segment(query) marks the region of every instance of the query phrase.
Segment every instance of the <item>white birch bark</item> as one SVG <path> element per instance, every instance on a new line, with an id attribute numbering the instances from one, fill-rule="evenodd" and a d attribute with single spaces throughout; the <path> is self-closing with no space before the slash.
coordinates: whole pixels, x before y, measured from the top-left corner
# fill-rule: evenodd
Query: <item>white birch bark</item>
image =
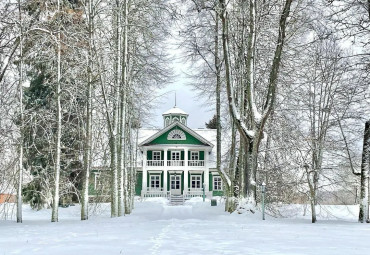
<path id="1" fill-rule="evenodd" d="M 228 22 L 229 18 L 224 0 L 220 0 L 220 5 L 223 12 L 221 16 L 223 36 L 222 37 L 225 66 L 225 74 L 228 100 L 230 113 L 235 122 L 240 134 L 245 139 L 245 151 L 247 155 L 246 160 L 246 174 L 248 183 L 246 195 L 249 202 L 255 205 L 256 197 L 256 177 L 258 150 L 263 134 L 265 124 L 272 110 L 275 101 L 277 81 L 281 59 L 281 55 L 285 40 L 285 34 L 286 24 L 290 11 L 292 0 L 285 0 L 284 7 L 279 19 L 279 33 L 273 60 L 269 76 L 269 80 L 267 86 L 267 94 L 265 99 L 265 103 L 262 110 L 263 114 L 260 114 L 257 110 L 255 103 L 253 88 L 254 57 L 256 32 L 255 27 L 256 1 L 252 0 L 249 1 L 250 12 L 248 45 L 247 60 L 246 58 L 248 78 L 246 86 L 248 105 L 249 110 L 243 113 L 239 110 L 236 104 L 231 66 L 229 47 Z M 249 129 L 248 122 L 251 127 Z"/>
<path id="2" fill-rule="evenodd" d="M 92 67 L 93 69 L 92 63 L 93 30 L 93 12 L 92 8 L 93 4 L 93 0 L 88 0 L 87 4 L 88 18 L 88 34 L 89 42 L 88 55 L 87 78 L 87 84 L 86 95 L 87 99 L 86 110 L 86 123 L 85 138 L 84 159 L 83 180 L 83 184 L 81 202 L 81 220 L 88 220 L 88 196 L 89 178 L 91 167 L 91 159 L 92 137 Z"/>
<path id="3" fill-rule="evenodd" d="M 61 41 L 60 22 L 58 22 L 57 46 L 57 82 L 56 93 L 57 113 L 57 117 L 56 121 L 57 125 L 57 131 L 55 140 L 56 140 L 55 156 L 54 177 L 54 191 L 53 198 L 52 213 L 51 222 L 58 222 L 58 217 L 59 195 L 59 182 L 60 178 L 61 146 L 61 117 L 62 119 L 61 112 L 61 83 L 60 85 L 61 77 Z M 58 12 L 60 12 L 60 0 L 57 1 Z"/>
<path id="4" fill-rule="evenodd" d="M 19 99 L 20 121 L 20 125 L 19 160 L 18 182 L 17 193 L 17 222 L 22 223 L 22 194 L 23 172 L 23 136 L 24 138 L 23 131 L 24 122 L 23 103 L 23 28 L 22 21 L 21 6 L 21 2 L 22 1 L 18 0 L 18 4 L 20 33 L 20 39 L 19 37 L 20 45 L 20 62 L 19 71 L 20 75 L 19 80 Z"/>
<path id="5" fill-rule="evenodd" d="M 366 122 L 365 126 L 363 146 L 362 160 L 361 169 L 361 184 L 360 189 L 361 187 L 360 196 L 360 203 L 359 222 L 363 223 L 369 221 L 369 182 L 370 160 L 370 120 Z"/>

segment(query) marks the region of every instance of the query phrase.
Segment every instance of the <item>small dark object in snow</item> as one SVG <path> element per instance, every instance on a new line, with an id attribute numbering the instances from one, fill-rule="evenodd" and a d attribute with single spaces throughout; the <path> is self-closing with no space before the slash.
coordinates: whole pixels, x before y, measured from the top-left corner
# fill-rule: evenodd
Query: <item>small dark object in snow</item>
<path id="1" fill-rule="evenodd" d="M 211 199 L 211 206 L 217 206 L 217 200 L 215 199 Z"/>

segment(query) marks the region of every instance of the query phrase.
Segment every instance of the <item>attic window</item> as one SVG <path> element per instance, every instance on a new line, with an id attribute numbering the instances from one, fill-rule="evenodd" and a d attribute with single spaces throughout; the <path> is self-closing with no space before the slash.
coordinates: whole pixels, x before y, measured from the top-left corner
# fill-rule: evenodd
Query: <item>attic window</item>
<path id="1" fill-rule="evenodd" d="M 184 132 L 180 130 L 176 129 L 174 130 L 173 130 L 168 134 L 167 139 L 170 140 L 186 140 L 186 136 Z"/>

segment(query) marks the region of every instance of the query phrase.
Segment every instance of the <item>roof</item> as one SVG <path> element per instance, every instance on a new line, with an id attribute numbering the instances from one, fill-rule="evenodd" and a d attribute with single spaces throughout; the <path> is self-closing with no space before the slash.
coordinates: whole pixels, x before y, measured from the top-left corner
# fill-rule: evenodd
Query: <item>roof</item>
<path id="1" fill-rule="evenodd" d="M 188 115 L 187 113 L 180 108 L 179 108 L 175 106 L 174 107 L 168 110 L 161 115 L 174 114 L 179 114 Z"/>
<path id="2" fill-rule="evenodd" d="M 212 148 L 213 148 L 214 145 L 208 140 L 198 133 L 194 131 L 180 122 L 176 121 L 170 125 L 148 137 L 141 142 L 139 144 L 140 147 L 143 146 L 152 141 L 156 138 L 160 136 L 169 130 L 176 126 L 178 126 L 203 143 L 206 144 Z"/>

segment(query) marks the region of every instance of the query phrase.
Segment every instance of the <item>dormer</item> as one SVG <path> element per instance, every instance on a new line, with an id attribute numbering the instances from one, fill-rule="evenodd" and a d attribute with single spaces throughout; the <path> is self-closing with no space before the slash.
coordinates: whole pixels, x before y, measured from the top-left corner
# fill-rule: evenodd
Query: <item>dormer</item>
<path id="1" fill-rule="evenodd" d="M 164 127 L 166 127 L 177 121 L 186 126 L 187 124 L 187 122 L 188 114 L 184 111 L 176 106 L 174 106 L 174 107 L 170 109 L 162 114 L 164 122 Z"/>

